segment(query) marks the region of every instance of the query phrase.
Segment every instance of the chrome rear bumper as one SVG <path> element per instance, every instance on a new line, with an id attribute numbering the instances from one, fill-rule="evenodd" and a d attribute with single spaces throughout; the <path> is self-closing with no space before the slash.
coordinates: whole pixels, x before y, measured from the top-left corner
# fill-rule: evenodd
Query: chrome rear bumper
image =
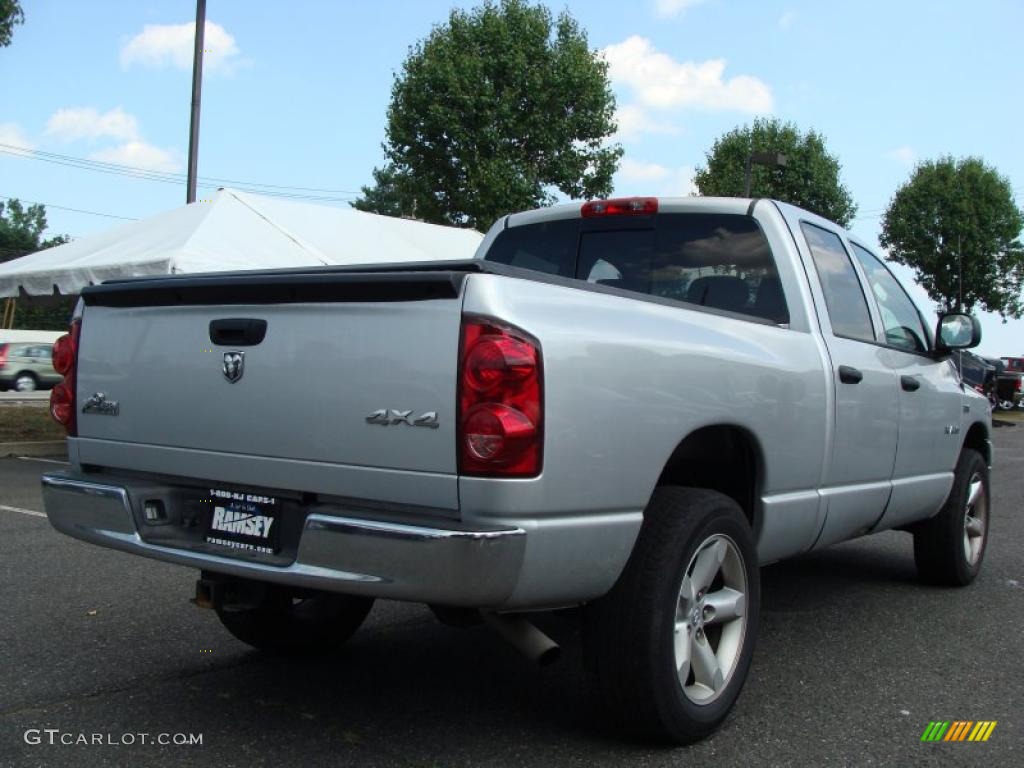
<path id="1" fill-rule="evenodd" d="M 310 513 L 306 518 L 294 562 L 280 566 L 145 542 L 139 533 L 129 481 L 100 482 L 68 471 L 43 475 L 42 482 L 45 510 L 53 527 L 69 536 L 110 548 L 204 570 L 287 585 L 386 598 L 471 607 L 499 607 L 509 598 L 516 584 L 523 561 L 526 534 L 521 528 L 465 529 L 450 521 L 432 521 L 431 525 L 388 521 L 336 514 Z"/>

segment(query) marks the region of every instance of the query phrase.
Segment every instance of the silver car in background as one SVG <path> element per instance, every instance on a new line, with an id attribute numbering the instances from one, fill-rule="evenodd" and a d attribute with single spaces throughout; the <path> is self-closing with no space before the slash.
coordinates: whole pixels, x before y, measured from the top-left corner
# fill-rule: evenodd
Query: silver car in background
<path id="1" fill-rule="evenodd" d="M 9 390 L 28 392 L 43 388 L 50 388 L 61 382 L 63 377 L 54 370 L 52 363 L 52 355 L 53 345 L 49 343 L 35 342 L 24 343 L 14 342 L 0 342 L 0 391 Z"/>

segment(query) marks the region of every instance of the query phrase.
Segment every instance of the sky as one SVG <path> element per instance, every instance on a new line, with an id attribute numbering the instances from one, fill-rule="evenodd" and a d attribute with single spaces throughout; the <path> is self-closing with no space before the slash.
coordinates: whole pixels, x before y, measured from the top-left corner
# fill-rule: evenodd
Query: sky
<path id="1" fill-rule="evenodd" d="M 625 151 L 615 182 L 615 194 L 685 195 L 716 137 L 759 116 L 774 116 L 822 133 L 860 210 L 850 230 L 876 246 L 881 214 L 916 162 L 943 156 L 979 156 L 1009 179 L 1019 202 L 1024 200 L 1024 158 L 1019 139 L 1024 121 L 1024 63 L 1019 34 L 1024 25 L 1024 4 L 1018 0 L 807 2 L 799 0 L 572 0 L 549 8 L 570 11 L 608 62 L 618 107 L 619 141 Z M 48 204 L 49 234 L 83 236 L 184 204 L 190 106 L 192 41 L 195 7 L 193 0 L 23 0 L 27 23 L 15 28 L 11 47 L 0 49 L 0 196 Z M 328 205 L 347 205 L 380 164 L 391 84 L 411 46 L 446 19 L 451 8 L 477 5 L 446 0 L 293 0 L 208 0 L 199 162 L 200 198 L 225 185 L 319 198 Z M 982 355 L 1024 355 L 1024 323 L 982 313 Z M 86 169 L 64 157 L 143 168 L 163 175 L 142 178 Z M 934 306 L 906 268 L 895 270 L 924 311 Z M 46 154 L 27 156 L 13 146 Z"/>

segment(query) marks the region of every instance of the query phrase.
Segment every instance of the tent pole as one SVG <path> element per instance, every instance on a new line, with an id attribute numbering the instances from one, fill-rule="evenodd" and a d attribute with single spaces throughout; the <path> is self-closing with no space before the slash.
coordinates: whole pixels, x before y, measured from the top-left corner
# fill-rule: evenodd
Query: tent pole
<path id="1" fill-rule="evenodd" d="M 197 160 L 199 137 L 204 36 L 205 30 L 206 0 L 197 0 L 194 52 L 189 148 L 188 167 L 187 195 L 186 204 L 195 203 L 197 180 Z"/>
<path id="2" fill-rule="evenodd" d="M 5 329 L 13 329 L 16 305 L 16 299 L 12 297 L 5 299 L 2 318 L 2 322 L 0 322 L 0 328 Z"/>

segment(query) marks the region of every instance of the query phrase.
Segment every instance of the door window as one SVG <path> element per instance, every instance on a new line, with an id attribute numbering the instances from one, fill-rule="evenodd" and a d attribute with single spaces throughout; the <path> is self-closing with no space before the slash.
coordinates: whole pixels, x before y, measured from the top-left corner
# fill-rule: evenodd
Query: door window
<path id="1" fill-rule="evenodd" d="M 833 332 L 837 336 L 871 342 L 876 341 L 871 321 L 869 308 L 859 279 L 848 254 L 837 234 L 804 221 L 801 226 L 812 256 L 822 287 Z"/>
<path id="2" fill-rule="evenodd" d="M 885 330 L 886 344 L 905 351 L 923 353 L 929 351 L 928 337 L 916 307 L 904 290 L 886 266 L 870 252 L 856 244 L 852 244 L 853 250 L 866 275 L 871 289 L 877 301 Z"/>

